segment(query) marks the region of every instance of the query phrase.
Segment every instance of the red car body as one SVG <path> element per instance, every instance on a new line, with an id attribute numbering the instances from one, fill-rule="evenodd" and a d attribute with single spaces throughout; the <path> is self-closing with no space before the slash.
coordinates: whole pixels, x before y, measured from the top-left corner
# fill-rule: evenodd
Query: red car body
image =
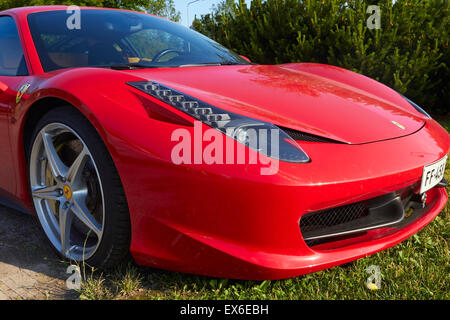
<path id="1" fill-rule="evenodd" d="M 0 76 L 0 187 L 3 198 L 29 212 L 34 212 L 28 185 L 24 141 L 29 133 L 33 114 L 38 114 L 60 102 L 69 103 L 85 115 L 100 134 L 112 157 L 122 181 L 129 205 L 132 229 L 131 252 L 137 263 L 141 265 L 197 274 L 244 279 L 276 279 L 296 276 L 328 268 L 366 256 L 395 245 L 421 229 L 440 213 L 448 198 L 444 187 L 436 187 L 427 192 L 426 209 L 419 217 L 402 226 L 376 228 L 357 235 L 310 246 L 303 239 L 299 223 L 302 215 L 366 200 L 409 187 L 417 191 L 424 167 L 446 156 L 450 146 L 450 136 L 437 122 L 420 113 L 395 91 L 367 77 L 333 66 L 303 63 L 272 66 L 249 65 L 146 69 L 121 71 L 95 68 L 67 69 L 44 73 L 28 27 L 27 14 L 49 10 L 65 10 L 65 7 L 34 7 L 9 10 L 0 13 L 14 18 L 18 27 L 30 75 L 23 77 Z M 146 80 L 159 82 L 211 104 L 232 112 L 342 143 L 299 142 L 300 146 L 311 159 L 309 163 L 292 163 L 280 161 L 278 174 L 266 176 L 260 174 L 261 165 L 191 164 L 174 165 L 171 160 L 171 133 L 179 127 L 194 133 L 193 118 L 125 83 Z M 18 91 L 25 82 L 31 85 L 20 101 L 15 102 Z"/>

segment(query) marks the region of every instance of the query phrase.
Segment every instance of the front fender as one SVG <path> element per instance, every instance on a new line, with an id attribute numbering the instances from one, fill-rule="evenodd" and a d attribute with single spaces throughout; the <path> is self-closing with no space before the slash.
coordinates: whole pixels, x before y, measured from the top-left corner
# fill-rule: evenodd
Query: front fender
<path id="1" fill-rule="evenodd" d="M 142 78 L 126 73 L 107 69 L 91 68 L 85 69 L 71 69 L 37 77 L 30 81 L 30 88 L 19 103 L 13 106 L 10 124 L 10 132 L 13 160 L 16 165 L 17 189 L 15 197 L 23 201 L 29 212 L 34 212 L 30 198 L 28 184 L 26 156 L 24 149 L 24 134 L 26 130 L 32 130 L 32 128 L 26 128 L 27 117 L 34 108 L 42 107 L 50 99 L 58 99 L 63 104 L 70 104 L 81 112 L 95 128 L 103 140 L 119 171 L 121 166 L 118 162 L 124 150 L 121 145 L 132 143 L 136 131 L 127 129 L 135 127 L 136 123 L 148 121 L 148 115 L 142 104 L 126 83 L 128 81 L 142 81 Z M 131 133 L 127 138 L 126 132 Z M 122 141 L 118 145 L 117 141 Z"/>

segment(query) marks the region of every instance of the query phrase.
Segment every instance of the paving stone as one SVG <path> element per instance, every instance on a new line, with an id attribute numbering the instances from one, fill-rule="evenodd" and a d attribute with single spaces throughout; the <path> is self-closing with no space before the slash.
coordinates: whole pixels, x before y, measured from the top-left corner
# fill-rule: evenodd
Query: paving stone
<path id="1" fill-rule="evenodd" d="M 66 272 L 67 265 L 60 260 L 47 242 L 35 219 L 31 216 L 0 206 L 0 300 L 31 299 L 74 299 L 79 295 L 75 292 L 66 288 L 65 282 L 68 276 Z"/>

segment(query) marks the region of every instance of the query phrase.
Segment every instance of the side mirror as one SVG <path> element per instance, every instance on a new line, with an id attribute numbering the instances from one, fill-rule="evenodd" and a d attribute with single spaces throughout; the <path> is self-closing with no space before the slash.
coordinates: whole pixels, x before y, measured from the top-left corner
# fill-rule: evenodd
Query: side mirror
<path id="1" fill-rule="evenodd" d="M 4 92 L 8 90 L 8 87 L 4 82 L 0 81 L 0 92 Z"/>
<path id="2" fill-rule="evenodd" d="M 248 58 L 242 55 L 239 56 L 244 59 L 250 63 L 251 63 L 251 60 Z"/>

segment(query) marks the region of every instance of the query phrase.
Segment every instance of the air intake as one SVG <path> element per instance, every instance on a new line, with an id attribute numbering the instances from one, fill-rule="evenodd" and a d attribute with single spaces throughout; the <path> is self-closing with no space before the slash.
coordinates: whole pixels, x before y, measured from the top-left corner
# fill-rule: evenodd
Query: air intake
<path id="1" fill-rule="evenodd" d="M 346 143 L 335 140 L 322 137 L 315 135 L 310 134 L 284 127 L 279 126 L 282 130 L 286 132 L 293 140 L 298 141 L 314 142 L 327 143 L 345 144 Z"/>
<path id="2" fill-rule="evenodd" d="M 308 245 L 312 246 L 322 242 L 327 239 L 359 233 L 369 230 L 393 225 L 403 220 L 404 216 L 404 207 L 400 196 L 395 193 L 391 193 L 383 196 L 364 201 L 325 210 L 306 214 L 300 218 L 300 227 L 303 238 Z"/>

